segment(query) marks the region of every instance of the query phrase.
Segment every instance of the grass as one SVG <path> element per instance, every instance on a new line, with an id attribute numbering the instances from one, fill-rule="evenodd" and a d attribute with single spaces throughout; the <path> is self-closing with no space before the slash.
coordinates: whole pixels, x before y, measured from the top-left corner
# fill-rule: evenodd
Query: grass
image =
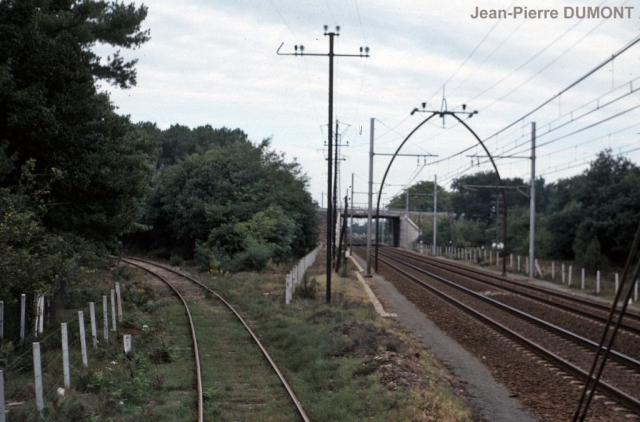
<path id="1" fill-rule="evenodd" d="M 311 419 L 315 421 L 348 421 L 359 420 L 382 421 L 460 421 L 471 419 L 470 411 L 453 387 L 453 382 L 435 360 L 417 346 L 396 322 L 381 319 L 367 302 L 365 293 L 353 279 L 334 275 L 332 279 L 332 306 L 325 305 L 323 262 L 321 258 L 311 270 L 311 277 L 318 281 L 316 300 L 295 298 L 289 306 L 284 305 L 284 277 L 279 273 L 240 274 L 224 277 L 202 276 L 206 283 L 221 294 L 251 320 L 254 328 L 274 359 L 278 363 Z"/>
<path id="2" fill-rule="evenodd" d="M 333 276 L 331 306 L 325 303 L 324 261 L 321 253 L 318 261 L 310 270 L 303 298 L 297 295 L 289 306 L 284 304 L 284 277 L 282 272 L 244 273 L 229 275 L 196 275 L 238 309 L 259 337 L 284 374 L 311 419 L 315 421 L 471 421 L 471 413 L 455 382 L 430 355 L 418 346 L 400 324 L 377 315 L 357 281 L 350 277 Z M 191 421 L 197 419 L 193 355 L 184 309 L 163 284 L 138 270 L 116 269 L 110 273 L 97 272 L 86 284 L 71 295 L 70 308 L 59 316 L 64 320 L 71 318 L 89 299 L 98 302 L 116 278 L 122 283 L 125 318 L 117 334 L 110 333 L 111 341 L 94 351 L 89 344 L 89 370 L 77 364 L 78 344 L 74 344 L 71 360 L 76 362 L 71 376 L 73 389 L 63 397 L 56 397 L 55 388 L 62 373 L 56 360 L 59 353 L 59 336 L 52 336 L 52 344 L 43 349 L 43 362 L 54 362 L 45 372 L 45 390 L 53 390 L 46 398 L 46 420 L 85 421 Z M 197 328 L 205 398 L 205 420 L 226 421 L 299 421 L 283 388 L 245 330 L 214 297 L 192 291 L 187 298 Z M 13 371 L 8 386 L 8 397 L 27 385 L 19 397 L 27 403 L 10 412 L 10 421 L 38 421 L 34 405 L 31 369 L 27 363 L 23 370 Z M 125 332 L 133 335 L 134 355 L 129 359 L 123 355 L 121 335 Z"/>

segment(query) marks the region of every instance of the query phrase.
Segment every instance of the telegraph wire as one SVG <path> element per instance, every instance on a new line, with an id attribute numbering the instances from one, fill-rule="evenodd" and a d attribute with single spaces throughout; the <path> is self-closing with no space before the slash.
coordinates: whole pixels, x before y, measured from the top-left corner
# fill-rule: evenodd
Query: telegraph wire
<path id="1" fill-rule="evenodd" d="M 518 26 L 493 50 L 474 70 L 473 72 L 469 74 L 466 78 L 455 87 L 448 92 L 451 96 L 458 88 L 466 83 L 469 79 L 472 76 L 485 65 L 490 58 L 519 30 L 527 20 L 522 20 Z"/>
<path id="2" fill-rule="evenodd" d="M 565 55 L 583 41 L 586 37 L 590 35 L 603 24 L 607 21 L 603 20 L 594 27 L 562 53 L 547 64 L 529 78 L 513 89 L 506 94 L 496 100 L 492 103 L 486 107 L 481 110 L 483 110 L 506 98 L 513 93 L 518 90 L 523 86 L 527 84 L 534 79 L 544 71 Z M 471 100 L 477 99 L 477 96 Z"/>

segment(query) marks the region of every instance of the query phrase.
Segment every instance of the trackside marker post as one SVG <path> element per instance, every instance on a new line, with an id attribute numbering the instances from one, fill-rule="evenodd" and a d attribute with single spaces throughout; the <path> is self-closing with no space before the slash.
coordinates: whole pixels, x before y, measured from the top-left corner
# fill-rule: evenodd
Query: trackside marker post
<path id="1" fill-rule="evenodd" d="M 124 352 L 126 356 L 130 356 L 132 352 L 132 337 L 130 334 L 126 334 L 124 335 L 123 336 L 123 342 Z"/>

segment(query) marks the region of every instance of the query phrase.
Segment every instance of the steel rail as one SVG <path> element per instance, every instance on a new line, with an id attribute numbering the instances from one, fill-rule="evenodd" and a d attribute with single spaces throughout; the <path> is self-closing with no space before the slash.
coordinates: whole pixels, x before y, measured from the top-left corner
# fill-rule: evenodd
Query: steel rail
<path id="1" fill-rule="evenodd" d="M 548 299 L 526 291 L 520 290 L 516 288 L 521 287 L 525 290 L 533 291 L 539 294 L 548 294 L 555 293 L 545 289 L 539 289 L 533 286 L 517 283 L 503 277 L 494 275 L 475 268 L 467 268 L 459 264 L 450 263 L 434 259 L 430 257 L 425 257 L 404 251 L 394 250 L 393 252 L 398 254 L 404 257 L 454 273 L 475 281 L 489 285 L 545 304 L 604 324 L 607 320 L 607 318 L 575 307 L 583 304 L 588 307 L 594 303 L 562 294 L 554 295 L 558 299 L 571 303 L 571 305 L 560 303 L 555 300 Z M 620 327 L 629 332 L 640 336 L 640 328 L 624 324 Z M 479 278 L 484 277 L 512 284 L 516 287 L 496 283 L 492 281 Z M 600 311 L 604 312 L 604 309 L 598 308 L 594 308 Z M 634 314 L 624 316 L 636 317 Z"/>
<path id="2" fill-rule="evenodd" d="M 381 259 L 388 267 L 401 274 L 405 277 L 435 294 L 441 298 L 452 304 L 506 336 L 519 343 L 548 361 L 565 371 L 572 374 L 582 380 L 587 379 L 588 373 L 538 344 L 524 337 L 507 327 L 485 315 L 475 310 L 447 294 L 425 283 L 416 277 L 397 267 L 386 261 Z M 620 403 L 626 406 L 636 413 L 640 414 L 640 400 L 601 380 L 597 387 L 600 391 Z"/>
<path id="3" fill-rule="evenodd" d="M 578 335 L 568 330 L 550 323 L 540 318 L 534 316 L 508 305 L 464 287 L 442 277 L 391 256 L 383 253 L 383 255 L 395 261 L 416 271 L 435 279 L 472 297 L 490 304 L 502 310 L 517 316 L 522 319 L 538 326 L 552 333 L 560 336 L 579 345 L 595 351 L 598 347 L 598 343 Z M 639 372 L 640 372 L 640 361 L 619 352 L 612 350 L 609 353 L 615 360 Z"/>
<path id="4" fill-rule="evenodd" d="M 249 333 L 260 350 L 274 371 L 293 402 L 300 416 L 304 422 L 311 422 L 297 397 L 282 373 L 261 342 L 253 331 L 238 312 L 221 296 L 216 292 L 201 282 L 187 275 L 173 269 L 157 263 L 140 258 L 128 257 L 121 258 L 126 262 L 126 260 L 134 260 L 146 263 L 176 274 L 187 279 L 205 289 L 215 296 L 219 300 L 231 311 L 242 324 Z"/>
<path id="5" fill-rule="evenodd" d="M 136 266 L 158 278 L 168 285 L 179 298 L 182 302 L 184 306 L 188 316 L 194 350 L 194 356 L 196 364 L 196 376 L 198 400 L 198 407 L 197 411 L 198 415 L 198 422 L 204 422 L 204 407 L 201 368 L 198 346 L 197 337 L 191 313 L 187 303 L 183 296 L 180 293 L 170 282 L 163 277 L 144 267 L 128 259 L 122 258 L 122 261 L 130 265 Z"/>

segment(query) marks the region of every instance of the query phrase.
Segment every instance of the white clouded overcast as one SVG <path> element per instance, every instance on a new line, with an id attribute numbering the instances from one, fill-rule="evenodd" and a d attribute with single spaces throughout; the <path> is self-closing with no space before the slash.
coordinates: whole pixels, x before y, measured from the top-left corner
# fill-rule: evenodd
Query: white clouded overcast
<path id="1" fill-rule="evenodd" d="M 138 58 L 138 86 L 128 90 L 108 89 L 120 113 L 131 115 L 133 121 L 150 121 L 165 129 L 175 123 L 193 127 L 206 124 L 243 129 L 255 143 L 271 136 L 273 149 L 285 152 L 288 160 L 296 158 L 310 179 L 310 192 L 320 204 L 322 192 L 326 192 L 326 165 L 324 147 L 327 135 L 328 58 L 279 56 L 275 52 L 284 41 L 282 52 L 291 53 L 295 44 L 304 44 L 306 52 L 327 53 L 328 37 L 323 36 L 323 25 L 342 26 L 335 44 L 336 53 L 357 54 L 360 46 L 370 46 L 371 58 L 336 58 L 334 118 L 351 125 L 342 140 L 351 146 L 340 149 L 347 161 L 341 162 L 341 196 L 350 184 L 352 172 L 356 174 L 355 192 L 365 192 L 368 172 L 369 120 L 376 117 L 376 152 L 393 152 L 404 138 L 426 115 L 409 115 L 412 109 L 427 100 L 431 109 L 440 109 L 444 83 L 449 110 L 464 104 L 480 113 L 468 122 L 483 140 L 549 99 L 640 34 L 640 5 L 633 0 L 557 0 L 551 1 L 469 0 L 321 0 L 309 1 L 279 0 L 152 0 L 145 3 L 150 12 L 142 27 L 151 29 L 151 41 L 126 56 Z M 492 153 L 506 151 L 517 142 L 522 145 L 516 152 L 528 150 L 530 121 L 537 121 L 540 145 L 639 105 L 640 93 L 632 93 L 606 107 L 576 119 L 597 107 L 595 100 L 603 95 L 600 106 L 640 86 L 640 73 L 640 43 L 523 122 L 487 142 Z M 587 159 L 608 146 L 616 153 L 639 146 L 640 108 L 592 128 L 539 147 L 538 173 L 550 181 L 585 170 L 576 160 Z M 526 19 L 482 20 L 469 17 L 476 9 L 507 9 L 511 4 L 532 9 L 558 9 L 561 15 L 564 6 L 634 6 L 630 19 Z M 474 138 L 448 118 L 444 130 L 441 119 L 434 119 L 413 136 L 402 152 L 411 154 L 428 153 L 439 155 L 426 163 L 439 160 L 475 144 Z M 482 152 L 475 149 L 439 164 L 416 167 L 417 158 L 397 158 L 391 171 L 383 203 L 410 181 L 439 179 L 449 184 L 453 176 L 470 166 L 469 154 Z M 529 160 L 498 160 L 502 176 L 528 178 Z M 374 181 L 379 183 L 390 157 L 376 157 Z M 577 120 L 546 135 L 547 131 L 573 119 Z M 485 165 L 468 169 L 466 174 L 490 168 Z M 625 155 L 638 163 L 640 151 Z M 354 202 L 364 204 L 366 196 L 358 193 Z M 624 86 L 611 93 L 612 87 Z"/>

